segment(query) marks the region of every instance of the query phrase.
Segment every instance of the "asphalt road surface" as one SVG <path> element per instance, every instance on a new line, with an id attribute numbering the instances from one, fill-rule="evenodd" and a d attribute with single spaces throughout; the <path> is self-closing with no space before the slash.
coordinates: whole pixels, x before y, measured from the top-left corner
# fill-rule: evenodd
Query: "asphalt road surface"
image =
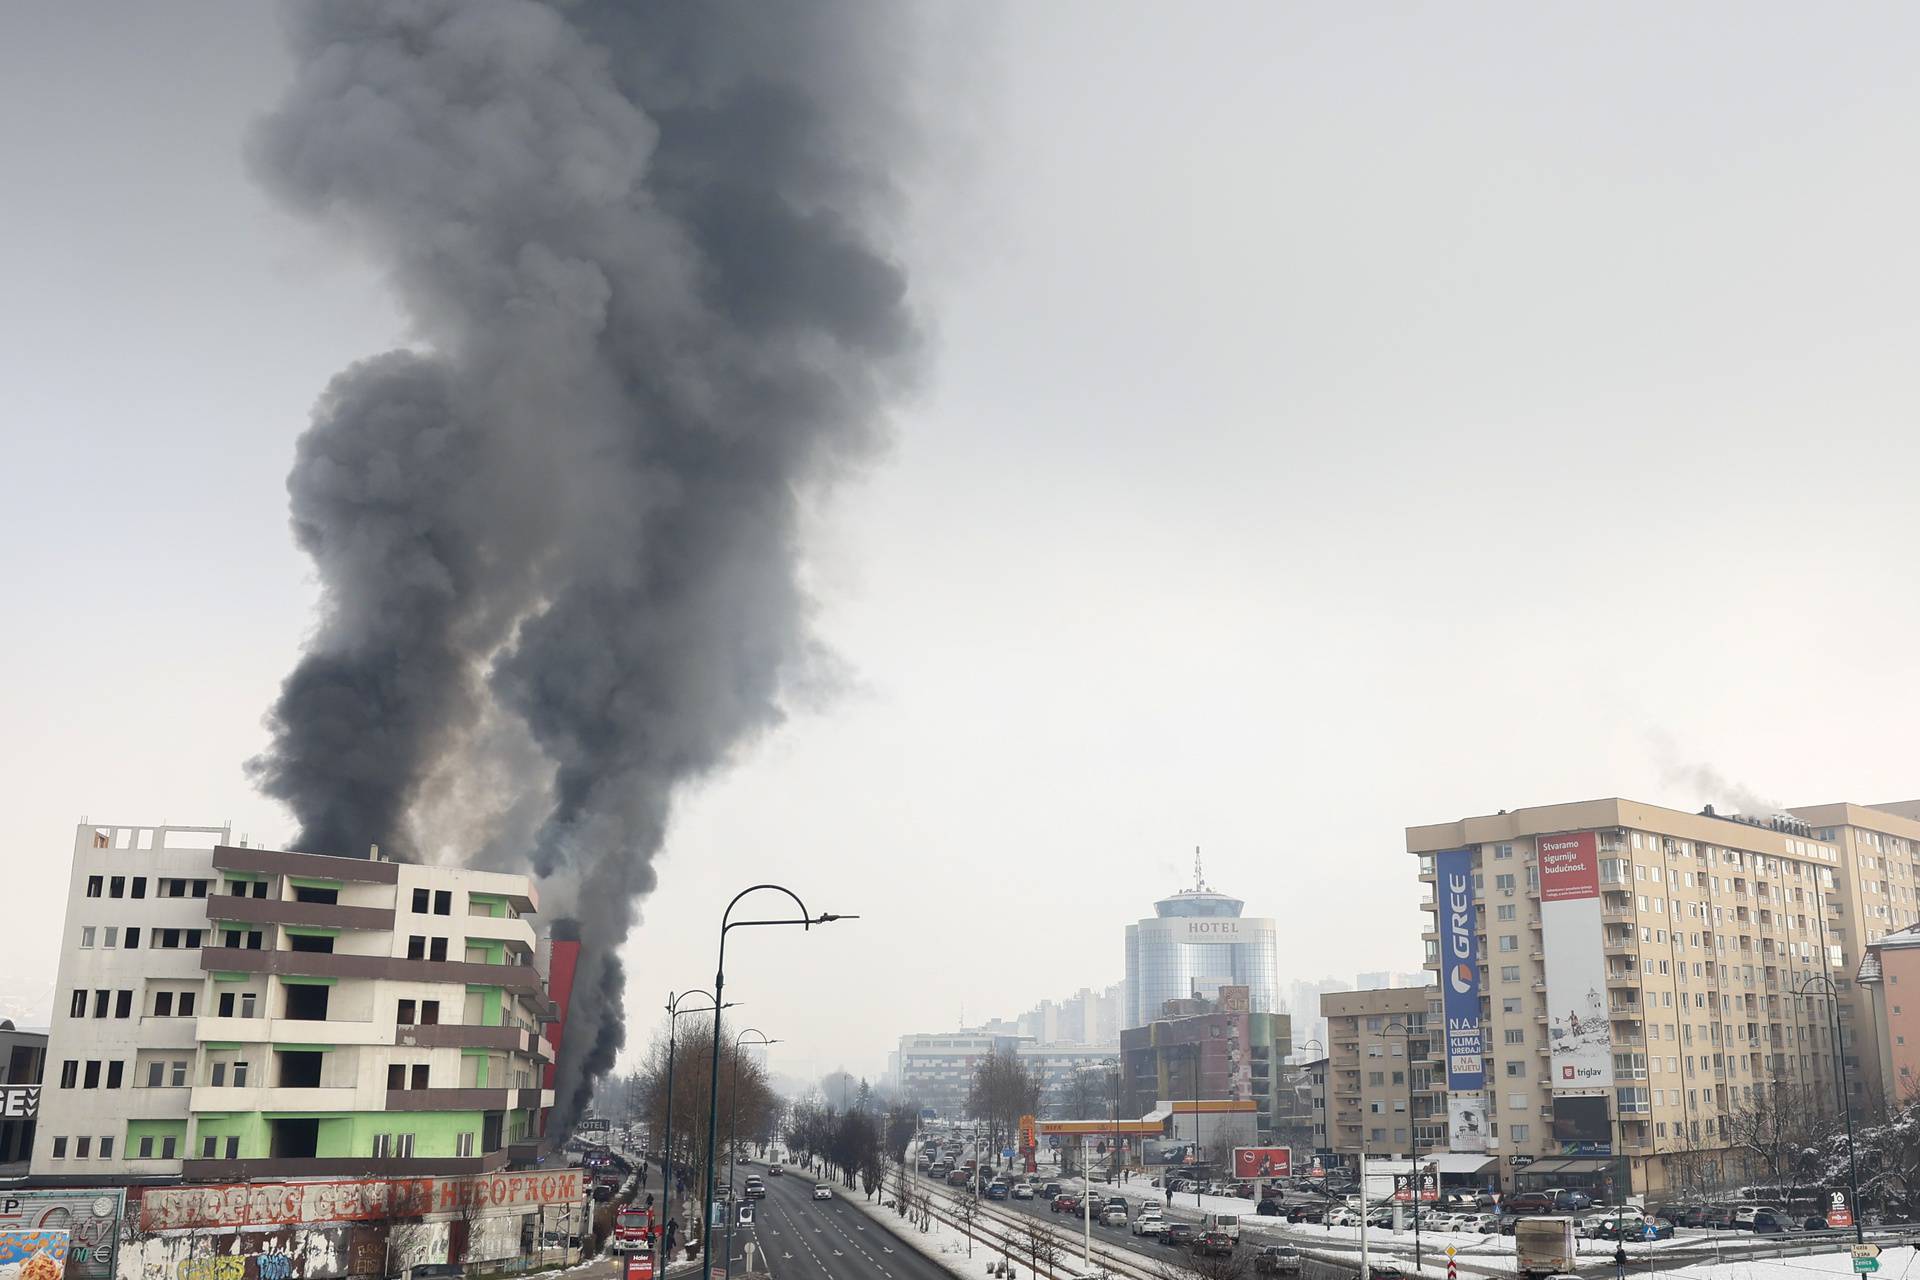
<path id="1" fill-rule="evenodd" d="M 860 1195 L 837 1186 L 835 1200 L 813 1201 L 814 1179 L 789 1175 L 765 1178 L 769 1195 L 756 1202 L 754 1223 L 746 1227 L 734 1225 L 732 1272 L 737 1280 L 745 1274 L 745 1244 L 754 1245 L 756 1272 L 768 1272 L 777 1280 L 952 1280 L 951 1274 L 860 1211 L 840 1203 L 841 1194 Z M 722 1249 L 715 1250 L 715 1276 L 722 1275 Z M 723 1233 L 716 1233 L 716 1243 L 724 1244 Z M 764 1176 L 764 1167 L 753 1167 Z"/>

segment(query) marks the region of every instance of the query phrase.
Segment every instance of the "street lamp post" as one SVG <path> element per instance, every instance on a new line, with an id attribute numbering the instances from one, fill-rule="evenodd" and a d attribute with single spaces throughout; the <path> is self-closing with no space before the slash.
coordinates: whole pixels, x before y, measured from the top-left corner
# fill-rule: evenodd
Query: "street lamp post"
<path id="1" fill-rule="evenodd" d="M 1197 1041 L 1190 1048 L 1193 1083 L 1194 1147 L 1194 1163 L 1199 1165 L 1201 1152 L 1200 1085 L 1200 1065 L 1202 1044 Z M 1204 1211 L 1204 1187 L 1200 1179 L 1195 1178 L 1196 1206 Z"/>
<path id="2" fill-rule="evenodd" d="M 809 930 L 813 925 L 859 917 L 824 913 L 811 917 L 800 898 L 786 887 L 773 884 L 755 884 L 735 895 L 724 912 L 720 929 L 715 984 L 712 994 L 717 1005 L 722 1000 L 724 989 L 724 962 L 727 933 L 734 927 L 797 925 Z M 714 1019 L 710 1065 L 708 1130 L 706 1148 L 706 1183 L 703 1201 L 701 1234 L 702 1280 L 711 1280 L 710 1220 L 712 1216 L 714 1161 L 717 1133 L 717 1098 L 721 1019 L 717 1010 Z M 743 898 L 762 890 L 772 890 L 785 894 L 798 908 L 799 914 L 794 917 L 732 921 L 731 912 Z"/>
<path id="3" fill-rule="evenodd" d="M 1297 1055 L 1310 1047 L 1316 1052 L 1324 1055 L 1326 1051 L 1321 1041 L 1315 1037 L 1292 1043 L 1290 1056 Z M 1322 1196 L 1327 1202 L 1327 1209 L 1323 1216 L 1323 1221 L 1332 1208 L 1332 1197 L 1323 1177 L 1320 1189 Z M 1311 1130 L 1311 1114 L 1313 1109 L 1310 1104 L 1308 1125 Z M 1326 1228 L 1330 1235 L 1331 1227 L 1328 1223 Z M 1297 1178 L 1299 1174 L 1293 1174 Z M 1362 1192 L 1364 1198 L 1364 1186 Z"/>
<path id="4" fill-rule="evenodd" d="M 1837 988 L 1831 977 L 1814 973 L 1805 977 L 1792 993 L 1804 999 L 1815 986 L 1822 986 L 1828 1002 L 1828 1010 L 1834 1038 L 1834 1048 L 1838 1066 L 1838 1082 L 1848 1145 L 1849 1177 L 1852 1205 L 1853 1227 L 1857 1245 L 1864 1243 L 1862 1222 L 1863 1208 L 1860 1202 L 1849 1080 L 1844 1049 L 1843 1031 L 1838 1016 Z"/>
<path id="5" fill-rule="evenodd" d="M 739 1211 L 732 1198 L 733 1174 L 733 1152 L 737 1144 L 737 1089 L 740 1046 L 744 1037 L 750 1034 L 759 1036 L 763 1047 L 781 1042 L 777 1039 L 769 1039 L 756 1028 L 746 1028 L 736 1035 L 730 1082 L 729 1175 L 729 1206 L 725 1244 L 726 1254 L 725 1275 L 730 1280 L 731 1272 L 731 1241 L 734 1223 Z"/>
<path id="6" fill-rule="evenodd" d="M 1418 1163 L 1418 1142 L 1414 1111 L 1414 1079 L 1411 1035 L 1413 1030 L 1407 1023 L 1389 1023 L 1383 1030 L 1383 1034 L 1400 1036 L 1406 1045 L 1405 1072 L 1407 1089 L 1410 1171 L 1408 1185 L 1413 1217 L 1416 1275 L 1421 1266 L 1420 1213 L 1423 1186 Z"/>
<path id="7" fill-rule="evenodd" d="M 672 1109 L 675 1037 L 677 1018 L 683 1014 L 715 1009 L 712 994 L 702 989 L 691 989 L 676 995 L 670 992 L 666 1010 L 669 1014 L 669 1043 L 667 1055 L 665 1129 L 660 1220 L 655 1245 L 660 1257 L 658 1273 L 664 1275 L 668 1259 L 664 1256 L 665 1224 L 671 1215 L 673 1166 L 672 1157 L 673 1115 Z M 681 1009 L 680 1002 L 694 995 L 704 996 L 710 1000 L 710 1005 Z"/>

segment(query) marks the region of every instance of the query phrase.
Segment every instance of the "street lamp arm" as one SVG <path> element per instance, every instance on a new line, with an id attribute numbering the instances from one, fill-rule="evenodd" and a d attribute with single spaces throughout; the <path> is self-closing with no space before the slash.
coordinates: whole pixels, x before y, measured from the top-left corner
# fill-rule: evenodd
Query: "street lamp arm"
<path id="1" fill-rule="evenodd" d="M 698 995 L 706 997 L 711 1004 L 715 1001 L 712 993 L 704 989 L 694 988 L 675 994 L 670 992 L 666 1008 L 670 1014 L 677 1013 L 680 1002 L 692 996 Z"/>

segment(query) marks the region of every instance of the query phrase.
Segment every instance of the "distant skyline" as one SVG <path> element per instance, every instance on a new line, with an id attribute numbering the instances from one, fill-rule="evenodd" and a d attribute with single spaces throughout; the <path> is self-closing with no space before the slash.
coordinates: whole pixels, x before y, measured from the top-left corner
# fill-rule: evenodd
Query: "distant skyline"
<path id="1" fill-rule="evenodd" d="M 740 887 L 770 879 L 856 921 L 732 940 L 728 992 L 773 1037 L 775 1071 L 878 1076 L 895 1037 L 1122 975 L 1121 925 L 1186 881 L 1197 843 L 1209 878 L 1280 921 L 1280 978 L 1418 968 L 1422 913 L 1403 828 L 1538 803 L 1623 795 L 1690 811 L 1747 797 L 1788 804 L 1920 795 L 1908 737 L 1920 675 L 1920 601 L 1904 588 L 1920 535 L 1917 316 L 1920 124 L 1920 9 L 1776 4 L 1368 9 L 1336 4 L 1168 6 L 1067 1 L 950 15 L 916 83 L 933 125 L 898 182 L 900 255 L 929 338 L 929 374 L 879 456 L 806 513 L 804 575 L 822 651 L 785 694 L 786 719 L 680 794 L 653 892 L 625 949 L 634 1061 L 669 990 L 710 984 L 720 910 Z M 295 824 L 241 772 L 269 739 L 261 721 L 315 623 L 316 583 L 287 528 L 292 448 L 329 376 L 356 360 L 416 340 L 368 253 L 266 200 L 245 164 L 247 137 L 291 74 L 272 7 L 217 0 L 139 7 L 75 0 L 0 8 L 0 153 L 11 182 L 0 225 L 13 265 L 0 311 L 4 595 L 0 833 L 15 911 L 0 942 L 0 1003 L 47 1008 L 73 824 L 227 821 L 257 842 L 285 843 Z"/>

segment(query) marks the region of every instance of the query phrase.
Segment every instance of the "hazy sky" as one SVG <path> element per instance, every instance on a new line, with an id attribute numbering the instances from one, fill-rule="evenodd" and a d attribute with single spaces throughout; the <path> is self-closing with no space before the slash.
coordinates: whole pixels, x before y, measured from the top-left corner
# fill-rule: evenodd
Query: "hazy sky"
<path id="1" fill-rule="evenodd" d="M 1782 803 L 1911 797 L 1920 603 L 1914 597 L 1920 108 L 1920 13 L 1901 5 L 1167 5 L 1029 4 L 942 25 L 924 77 L 937 119 L 909 186 L 912 234 L 901 246 L 938 358 L 888 457 L 821 511 L 807 569 L 847 682 L 687 798 L 628 958 L 633 1007 L 711 980 L 718 911 L 736 888 L 771 878 L 861 922 L 735 935 L 728 979 L 785 1072 L 878 1071 L 896 1035 L 1003 1013 L 1122 976 L 1121 926 L 1186 879 L 1198 843 L 1211 881 L 1283 921 L 1282 980 L 1418 965 L 1418 912 L 1402 827 L 1523 805 L 1621 793 L 1689 808 L 1720 795 L 1678 770 L 1705 765 Z M 0 239 L 9 249 L 0 307 L 0 556 L 9 624 L 0 636 L 0 816 L 14 915 L 0 938 L 0 1002 L 47 1016 L 73 823 L 221 822 L 270 843 L 292 826 L 239 772 L 310 621 L 315 582 L 287 533 L 284 479 L 310 404 L 332 372 L 408 337 L 380 278 L 347 246 L 270 205 L 244 172 L 241 139 L 289 75 L 270 10 L 256 3 L 117 5 L 67 2 L 0 7 Z"/>

